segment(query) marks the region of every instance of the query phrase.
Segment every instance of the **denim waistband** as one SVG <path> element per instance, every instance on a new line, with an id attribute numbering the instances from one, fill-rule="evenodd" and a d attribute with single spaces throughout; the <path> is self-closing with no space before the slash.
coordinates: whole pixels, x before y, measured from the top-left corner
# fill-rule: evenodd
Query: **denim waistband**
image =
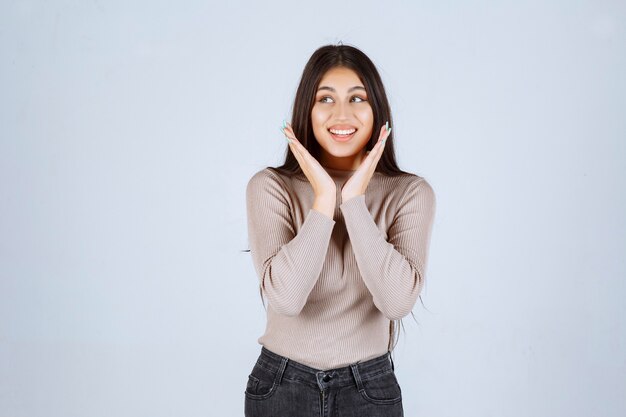
<path id="1" fill-rule="evenodd" d="M 368 380 L 382 374 L 394 371 L 394 367 L 390 352 L 384 354 L 375 358 L 362 362 L 360 361 L 344 367 L 326 370 L 321 370 L 313 368 L 299 362 L 295 361 L 271 351 L 262 345 L 261 353 L 258 358 L 256 364 L 275 374 L 279 385 L 283 378 L 294 380 L 313 385 L 319 386 L 321 389 L 354 385 L 360 386 L 363 381 Z"/>

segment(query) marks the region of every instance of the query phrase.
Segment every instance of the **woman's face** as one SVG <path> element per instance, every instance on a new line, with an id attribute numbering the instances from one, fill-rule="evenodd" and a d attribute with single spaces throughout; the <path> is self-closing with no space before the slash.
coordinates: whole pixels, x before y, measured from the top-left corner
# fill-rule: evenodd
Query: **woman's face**
<path id="1" fill-rule="evenodd" d="M 320 164 L 326 167 L 343 170 L 356 170 L 365 154 L 365 146 L 372 135 L 374 115 L 363 84 L 356 73 L 352 70 L 344 67 L 336 67 L 327 71 L 320 81 L 311 115 L 312 126 L 315 137 L 322 149 Z"/>

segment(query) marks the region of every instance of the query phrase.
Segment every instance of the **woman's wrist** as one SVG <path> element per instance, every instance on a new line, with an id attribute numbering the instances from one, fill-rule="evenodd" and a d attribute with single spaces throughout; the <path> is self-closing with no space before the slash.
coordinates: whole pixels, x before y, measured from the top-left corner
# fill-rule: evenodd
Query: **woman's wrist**
<path id="1" fill-rule="evenodd" d="M 326 215 L 333 220 L 334 214 L 336 202 L 336 196 L 316 196 L 313 206 L 313 209 L 322 213 Z"/>

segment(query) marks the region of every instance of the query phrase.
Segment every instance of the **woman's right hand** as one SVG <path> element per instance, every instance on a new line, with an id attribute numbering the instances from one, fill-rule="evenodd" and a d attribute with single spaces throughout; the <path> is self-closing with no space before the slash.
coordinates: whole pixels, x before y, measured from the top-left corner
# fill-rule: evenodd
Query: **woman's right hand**
<path id="1" fill-rule="evenodd" d="M 316 199 L 321 199 L 333 202 L 333 209 L 336 198 L 336 185 L 334 181 L 324 168 L 308 151 L 297 139 L 290 124 L 286 122 L 286 126 L 283 130 L 283 134 L 291 140 L 289 145 L 292 152 L 296 158 L 304 174 L 305 174 L 313 188 Z"/>

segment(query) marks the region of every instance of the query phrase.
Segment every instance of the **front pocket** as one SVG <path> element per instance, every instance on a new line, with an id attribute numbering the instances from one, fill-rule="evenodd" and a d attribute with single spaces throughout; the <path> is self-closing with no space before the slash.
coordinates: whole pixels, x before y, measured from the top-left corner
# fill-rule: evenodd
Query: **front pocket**
<path id="1" fill-rule="evenodd" d="M 259 382 L 258 378 L 254 377 L 253 375 L 249 375 L 247 383 L 245 392 L 248 393 L 254 393 L 257 391 L 257 387 Z"/>
<path id="2" fill-rule="evenodd" d="M 394 372 L 390 371 L 363 382 L 363 387 L 360 392 L 363 397 L 368 401 L 377 404 L 393 404 L 401 401 L 402 397 L 401 390 Z"/>
<path id="3" fill-rule="evenodd" d="M 245 394 L 249 399 L 253 399 L 260 400 L 268 398 L 275 392 L 277 387 L 276 380 L 276 373 L 268 370 L 258 365 L 253 368 L 251 375 L 250 373 L 246 387 Z"/>

